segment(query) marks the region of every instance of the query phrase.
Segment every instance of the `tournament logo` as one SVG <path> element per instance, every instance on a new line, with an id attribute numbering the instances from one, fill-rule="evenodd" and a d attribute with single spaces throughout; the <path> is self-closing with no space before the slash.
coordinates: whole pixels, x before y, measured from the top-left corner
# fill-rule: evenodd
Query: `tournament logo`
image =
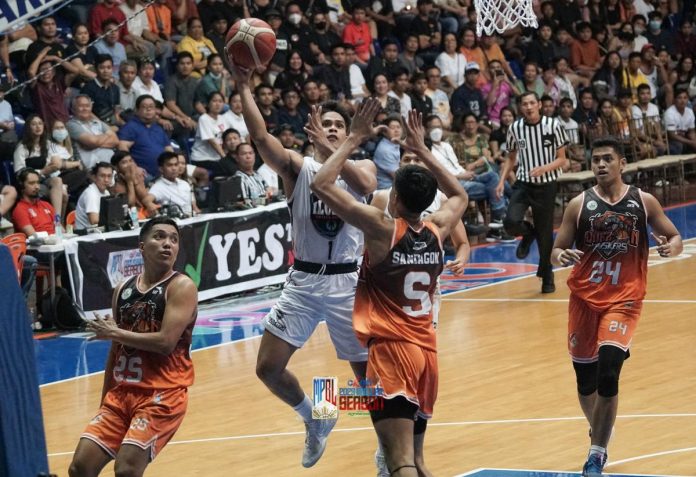
<path id="1" fill-rule="evenodd" d="M 630 247 L 637 247 L 639 242 L 639 232 L 635 225 L 638 223 L 638 217 L 629 213 L 619 213 L 611 211 L 606 211 L 601 214 L 596 214 L 590 217 L 590 229 L 585 233 L 584 241 L 587 246 L 592 247 L 606 260 L 610 259 L 620 253 L 627 253 Z"/>
<path id="2" fill-rule="evenodd" d="M 112 288 L 129 277 L 142 273 L 143 267 L 143 261 L 141 253 L 139 249 L 131 249 L 109 253 L 106 269 Z"/>
<path id="3" fill-rule="evenodd" d="M 317 196 L 310 192 L 310 218 L 313 225 L 317 232 L 323 237 L 332 241 L 336 237 L 341 230 L 344 224 L 343 220 L 333 213 L 331 209 L 325 204 Z"/>
<path id="4" fill-rule="evenodd" d="M 337 377 L 313 377 L 313 400 L 312 415 L 313 419 L 334 419 L 338 418 L 337 396 L 338 386 L 338 381 Z"/>

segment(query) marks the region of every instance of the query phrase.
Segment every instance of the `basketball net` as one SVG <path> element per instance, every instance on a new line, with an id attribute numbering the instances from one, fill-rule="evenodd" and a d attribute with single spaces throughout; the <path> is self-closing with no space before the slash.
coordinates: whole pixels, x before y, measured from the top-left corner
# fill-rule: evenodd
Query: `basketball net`
<path id="1" fill-rule="evenodd" d="M 474 0 L 474 4 L 477 12 L 477 23 L 476 30 L 479 37 L 484 33 L 489 36 L 495 32 L 502 33 L 518 25 L 525 27 L 538 27 L 537 18 L 533 10 L 532 0 Z"/>

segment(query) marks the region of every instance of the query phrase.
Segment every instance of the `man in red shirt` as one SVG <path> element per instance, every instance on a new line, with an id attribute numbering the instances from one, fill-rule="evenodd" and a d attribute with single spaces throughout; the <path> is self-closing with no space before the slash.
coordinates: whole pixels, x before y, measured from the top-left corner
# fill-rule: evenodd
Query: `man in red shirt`
<path id="1" fill-rule="evenodd" d="M 15 231 L 22 232 L 28 236 L 44 231 L 51 235 L 55 233 L 54 221 L 55 213 L 53 206 L 47 202 L 39 199 L 40 185 L 40 178 L 39 174 L 36 170 L 27 168 L 22 170 L 17 177 L 20 198 L 12 214 L 12 220 Z"/>
<path id="2" fill-rule="evenodd" d="M 601 59 L 599 45 L 592 37 L 592 28 L 590 23 L 582 22 L 577 25 L 578 38 L 571 44 L 571 65 L 577 74 L 584 77 L 591 78 L 601 65 Z"/>
<path id="3" fill-rule="evenodd" d="M 124 13 L 119 7 L 114 0 L 104 0 L 103 3 L 96 3 L 89 14 L 89 32 L 94 37 L 100 35 L 102 33 L 102 25 L 105 20 L 112 19 L 120 23 L 125 22 L 126 18 Z M 125 39 L 128 37 L 129 33 L 126 22 L 119 28 L 120 38 Z"/>
<path id="4" fill-rule="evenodd" d="M 343 32 L 343 41 L 354 46 L 356 54 L 360 63 L 365 64 L 369 61 L 370 57 L 375 55 L 374 47 L 372 43 L 372 37 L 369 24 L 366 21 L 366 11 L 364 6 L 360 5 L 356 5 L 351 13 L 352 15 L 352 21 L 347 24 Z"/>

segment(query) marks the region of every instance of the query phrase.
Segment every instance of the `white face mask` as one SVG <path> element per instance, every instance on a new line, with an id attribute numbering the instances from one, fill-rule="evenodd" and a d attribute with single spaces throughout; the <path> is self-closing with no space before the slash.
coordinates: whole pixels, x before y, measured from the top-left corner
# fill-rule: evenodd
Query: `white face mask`
<path id="1" fill-rule="evenodd" d="M 301 21 L 303 15 L 295 13 L 289 15 L 288 20 L 294 25 L 299 25 Z"/>
<path id="2" fill-rule="evenodd" d="M 440 142 L 442 138 L 443 134 L 443 129 L 441 128 L 435 128 L 430 131 L 429 135 L 431 140 L 436 143 Z"/>
<path id="3" fill-rule="evenodd" d="M 61 142 L 65 140 L 68 136 L 68 133 L 66 129 L 57 129 L 52 132 L 52 136 L 55 141 Z"/>

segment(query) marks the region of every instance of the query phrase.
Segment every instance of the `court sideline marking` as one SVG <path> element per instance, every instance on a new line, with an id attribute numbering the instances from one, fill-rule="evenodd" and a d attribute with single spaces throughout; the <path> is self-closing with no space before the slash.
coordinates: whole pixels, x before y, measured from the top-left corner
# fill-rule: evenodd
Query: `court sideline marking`
<path id="1" fill-rule="evenodd" d="M 527 423 L 539 423 L 573 421 L 586 421 L 585 416 L 571 416 L 567 417 L 528 418 L 510 419 L 443 422 L 428 423 L 428 427 L 445 427 L 487 425 L 501 425 Z M 282 432 L 216 437 L 184 440 L 180 441 L 172 441 L 167 445 L 177 445 L 255 439 L 260 438 L 305 435 L 305 431 L 290 431 Z M 635 414 L 619 415 L 616 419 L 640 419 L 663 418 L 696 418 L 696 413 L 668 413 L 664 414 Z M 691 448 L 679 449 L 652 454 L 648 454 L 612 462 L 606 465 L 623 463 L 647 458 L 649 457 L 696 450 L 696 446 Z M 373 426 L 367 427 L 356 427 L 341 429 L 335 429 L 331 432 L 347 433 L 351 432 L 374 431 Z M 73 451 L 49 453 L 47 457 L 54 457 L 72 455 Z"/>

